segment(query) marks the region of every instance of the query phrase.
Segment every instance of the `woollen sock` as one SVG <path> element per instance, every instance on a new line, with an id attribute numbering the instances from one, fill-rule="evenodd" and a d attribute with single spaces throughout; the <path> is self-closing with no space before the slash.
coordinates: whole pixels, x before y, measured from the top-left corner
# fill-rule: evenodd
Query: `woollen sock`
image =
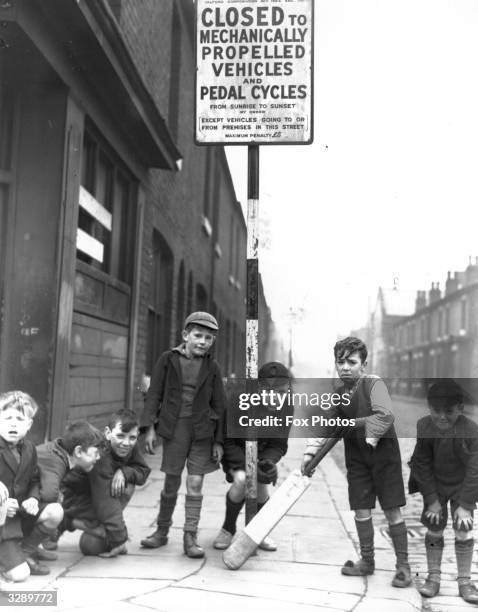
<path id="1" fill-rule="evenodd" d="M 361 557 L 368 563 L 374 563 L 374 530 L 371 516 L 364 520 L 360 520 L 354 519 L 359 540 Z"/>
<path id="2" fill-rule="evenodd" d="M 236 526 L 238 516 L 244 504 L 245 500 L 244 498 L 242 501 L 236 502 L 232 501 L 229 496 L 229 493 L 226 494 L 226 510 L 225 519 L 222 528 L 233 535 L 235 534 L 237 529 Z"/>
<path id="3" fill-rule="evenodd" d="M 389 525 L 389 531 L 396 557 L 396 567 L 408 567 L 408 536 L 405 522 L 401 521 L 400 523 Z"/>
<path id="4" fill-rule="evenodd" d="M 441 578 L 441 565 L 444 546 L 444 539 L 442 535 L 436 536 L 427 533 L 425 536 L 425 545 L 428 570 L 428 579 L 439 583 Z"/>
<path id="5" fill-rule="evenodd" d="M 466 540 L 461 540 L 455 539 L 455 551 L 457 566 L 457 576 L 458 584 L 465 584 L 469 582 L 471 577 L 471 568 L 474 544 L 474 537 Z"/>

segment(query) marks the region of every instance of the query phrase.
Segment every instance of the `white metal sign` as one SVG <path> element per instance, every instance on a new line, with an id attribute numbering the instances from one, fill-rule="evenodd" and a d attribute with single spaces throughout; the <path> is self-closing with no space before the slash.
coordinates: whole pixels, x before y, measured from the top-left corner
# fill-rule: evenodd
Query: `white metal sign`
<path id="1" fill-rule="evenodd" d="M 196 0 L 196 93 L 195 138 L 197 144 L 308 144 L 312 142 L 313 75 L 313 0 Z"/>

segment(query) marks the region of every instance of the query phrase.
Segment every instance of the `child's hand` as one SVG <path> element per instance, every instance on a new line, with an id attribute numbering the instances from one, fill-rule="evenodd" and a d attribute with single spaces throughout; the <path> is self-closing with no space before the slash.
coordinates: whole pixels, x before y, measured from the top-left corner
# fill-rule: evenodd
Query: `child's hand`
<path id="1" fill-rule="evenodd" d="M 126 479 L 121 469 L 118 469 L 115 473 L 112 480 L 111 487 L 111 495 L 114 497 L 120 497 L 124 494 L 126 485 Z"/>
<path id="2" fill-rule="evenodd" d="M 460 506 L 458 506 L 454 516 L 454 529 L 460 529 L 460 526 L 462 526 L 469 531 L 473 526 L 473 518 L 471 512 Z"/>
<path id="3" fill-rule="evenodd" d="M 6 503 L 7 507 L 7 517 L 11 518 L 15 516 L 19 508 L 19 506 L 18 501 L 14 498 L 8 498 Z"/>
<path id="4" fill-rule="evenodd" d="M 442 510 L 440 502 L 437 500 L 430 504 L 425 512 L 425 516 L 429 519 L 432 524 L 434 523 L 439 524 L 441 517 Z"/>
<path id="5" fill-rule="evenodd" d="M 371 447 L 374 449 L 376 448 L 379 441 L 379 438 L 373 438 L 369 437 L 367 438 L 366 439 L 366 443 Z"/>
<path id="6" fill-rule="evenodd" d="M 8 489 L 4 484 L 4 483 L 0 481 L 0 505 L 4 505 L 7 501 L 9 497 L 9 494 Z"/>
<path id="7" fill-rule="evenodd" d="M 315 471 L 315 468 L 311 470 L 308 469 L 308 466 L 312 459 L 313 459 L 313 455 L 309 454 L 305 454 L 302 461 L 301 466 L 301 474 L 306 476 L 311 477 Z"/>
<path id="8" fill-rule="evenodd" d="M 222 458 L 223 454 L 223 448 L 222 444 L 215 442 L 213 443 L 212 452 L 212 457 L 214 461 L 218 464 L 219 464 Z"/>
<path id="9" fill-rule="evenodd" d="M 25 512 L 30 515 L 35 516 L 39 511 L 39 503 L 37 499 L 33 497 L 30 497 L 22 502 L 22 507 Z"/>
<path id="10" fill-rule="evenodd" d="M 110 558 L 115 557 L 119 555 L 127 554 L 126 542 L 121 544 L 115 547 L 108 552 L 101 553 L 100 552 L 98 556 L 104 558 Z"/>
<path id="11" fill-rule="evenodd" d="M 157 438 L 155 430 L 154 425 L 151 425 L 147 431 L 145 435 L 144 441 L 145 447 L 146 452 L 150 454 L 155 454 L 155 449 Z"/>

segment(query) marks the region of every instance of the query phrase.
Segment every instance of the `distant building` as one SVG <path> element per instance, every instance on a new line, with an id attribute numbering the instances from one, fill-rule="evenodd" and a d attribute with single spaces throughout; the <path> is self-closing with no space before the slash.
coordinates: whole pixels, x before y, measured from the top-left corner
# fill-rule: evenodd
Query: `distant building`
<path id="1" fill-rule="evenodd" d="M 401 393 L 418 396 L 424 393 L 424 380 L 443 377 L 462 378 L 478 378 L 478 258 L 463 271 L 448 274 L 443 291 L 438 282 L 434 282 L 428 291 L 407 292 L 391 289 L 379 289 L 376 307 L 369 326 L 372 339 L 371 361 L 372 371 L 384 377 L 395 379 L 394 390 Z"/>

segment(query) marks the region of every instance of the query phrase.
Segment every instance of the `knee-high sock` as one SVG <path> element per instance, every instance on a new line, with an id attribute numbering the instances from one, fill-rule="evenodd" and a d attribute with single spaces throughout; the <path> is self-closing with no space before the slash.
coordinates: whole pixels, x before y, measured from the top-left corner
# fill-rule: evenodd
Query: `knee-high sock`
<path id="1" fill-rule="evenodd" d="M 186 495 L 185 500 L 185 518 L 184 531 L 196 533 L 198 529 L 198 525 L 200 517 L 201 509 L 202 505 L 203 497 L 202 495 Z"/>
<path id="2" fill-rule="evenodd" d="M 455 539 L 455 550 L 457 566 L 457 572 L 458 584 L 467 583 L 471 577 L 471 568 L 474 543 L 474 539 L 471 538 L 466 540 L 461 540 Z"/>
<path id="3" fill-rule="evenodd" d="M 389 525 L 389 531 L 390 535 L 396 555 L 396 567 L 408 566 L 408 536 L 405 523 L 406 522 L 402 521 L 400 523 Z"/>
<path id="4" fill-rule="evenodd" d="M 374 562 L 374 530 L 372 521 L 372 517 L 367 518 L 369 519 L 361 520 L 354 519 L 359 540 L 361 557 L 368 562 Z"/>
<path id="5" fill-rule="evenodd" d="M 172 524 L 172 517 L 175 507 L 177 499 L 177 494 L 168 495 L 163 492 L 162 491 L 160 501 L 160 507 L 157 519 L 158 528 L 163 530 L 167 532 Z"/>
<path id="6" fill-rule="evenodd" d="M 223 525 L 223 529 L 232 534 L 236 534 L 236 524 L 238 516 L 244 504 L 245 499 L 239 502 L 235 502 L 231 500 L 228 492 L 226 495 L 226 512 L 225 519 Z"/>
<path id="7" fill-rule="evenodd" d="M 425 545 L 428 570 L 428 578 L 436 582 L 440 582 L 441 574 L 441 565 L 444 546 L 444 539 L 442 535 L 436 536 L 427 533 L 425 536 Z"/>

